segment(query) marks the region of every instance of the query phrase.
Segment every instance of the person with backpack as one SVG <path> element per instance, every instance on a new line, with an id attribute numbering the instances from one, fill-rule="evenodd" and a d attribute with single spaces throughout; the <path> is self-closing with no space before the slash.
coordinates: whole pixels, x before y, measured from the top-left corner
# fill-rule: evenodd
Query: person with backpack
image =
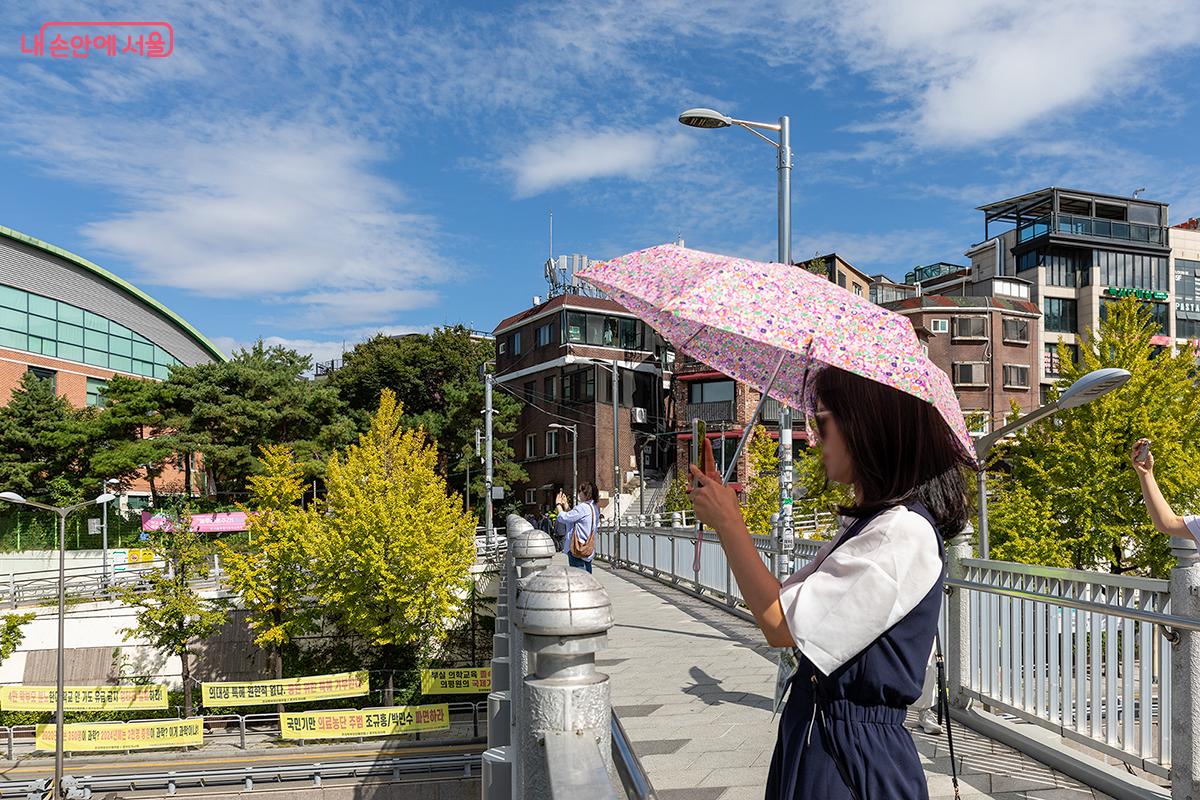
<path id="1" fill-rule="evenodd" d="M 556 529 L 564 536 L 563 551 L 567 554 L 569 565 L 591 572 L 594 553 L 595 537 L 599 521 L 599 512 L 595 502 L 595 486 L 589 482 L 583 482 L 578 487 L 580 502 L 573 508 L 568 509 L 568 502 L 564 493 L 560 490 L 556 499 L 557 516 L 555 522 Z"/>

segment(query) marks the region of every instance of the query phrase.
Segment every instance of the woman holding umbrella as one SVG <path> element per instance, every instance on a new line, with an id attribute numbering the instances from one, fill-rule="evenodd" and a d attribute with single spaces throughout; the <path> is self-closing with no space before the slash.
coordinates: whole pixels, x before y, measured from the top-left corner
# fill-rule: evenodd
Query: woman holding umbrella
<path id="1" fill-rule="evenodd" d="M 783 712 L 766 792 L 767 800 L 801 798 L 928 798 L 926 779 L 910 734 L 903 726 L 907 707 L 920 696 L 941 602 L 945 537 L 959 533 L 967 518 L 962 454 L 948 425 L 932 405 L 906 393 L 837 368 L 825 368 L 814 378 L 815 420 L 828 479 L 855 487 L 855 505 L 844 509 L 840 534 L 823 548 L 811 563 L 782 583 L 765 567 L 747 531 L 734 490 L 722 483 L 706 444 L 704 472 L 692 465 L 692 501 L 698 519 L 716 530 L 740 588 L 770 646 L 794 649 L 799 666 L 790 678 L 790 696 Z"/>

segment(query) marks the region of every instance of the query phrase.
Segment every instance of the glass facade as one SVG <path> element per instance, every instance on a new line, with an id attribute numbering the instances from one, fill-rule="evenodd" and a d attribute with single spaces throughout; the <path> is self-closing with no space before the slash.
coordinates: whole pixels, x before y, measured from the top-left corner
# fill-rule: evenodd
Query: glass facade
<path id="1" fill-rule="evenodd" d="M 1152 312 L 1153 320 L 1157 323 L 1159 335 L 1167 335 L 1168 329 L 1170 313 L 1169 306 L 1165 303 L 1152 302 L 1147 304 Z M 1100 319 L 1104 321 L 1107 317 L 1108 309 L 1110 305 L 1120 301 L 1106 298 L 1101 298 L 1100 313 Z"/>
<path id="2" fill-rule="evenodd" d="M 1176 326 L 1175 336 L 1179 338 L 1192 339 L 1200 338 L 1200 285 L 1200 261 L 1176 258 L 1175 263 L 1175 304 Z"/>
<path id="3" fill-rule="evenodd" d="M 1170 285 L 1168 259 L 1163 256 L 1153 256 L 1096 250 L 1094 254 L 1095 263 L 1100 267 L 1099 279 L 1102 286 L 1160 291 L 1169 291 Z"/>
<path id="4" fill-rule="evenodd" d="M 646 326 L 638 320 L 582 312 L 566 311 L 563 327 L 565 343 L 584 344 L 642 351 L 646 350 Z"/>
<path id="5" fill-rule="evenodd" d="M 0 346 L 146 377 L 166 379 L 170 367 L 181 362 L 144 337 L 106 318 L 72 305 L 10 287 L 0 285 Z"/>
<path id="6" fill-rule="evenodd" d="M 1050 332 L 1073 333 L 1077 331 L 1077 301 L 1073 299 L 1055 298 L 1043 298 L 1044 330 Z"/>

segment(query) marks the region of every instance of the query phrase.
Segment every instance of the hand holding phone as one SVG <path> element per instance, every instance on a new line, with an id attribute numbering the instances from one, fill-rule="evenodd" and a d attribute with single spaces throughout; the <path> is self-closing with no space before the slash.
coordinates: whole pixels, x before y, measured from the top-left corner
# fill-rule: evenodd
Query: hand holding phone
<path id="1" fill-rule="evenodd" d="M 705 457 L 708 449 L 704 446 L 707 438 L 707 429 L 706 422 L 698 418 L 692 419 L 691 463 L 696 465 L 707 474 L 709 466 Z M 701 553 L 703 538 L 703 524 L 697 520 L 697 529 L 694 552 L 693 573 L 699 574 L 701 563 Z"/>

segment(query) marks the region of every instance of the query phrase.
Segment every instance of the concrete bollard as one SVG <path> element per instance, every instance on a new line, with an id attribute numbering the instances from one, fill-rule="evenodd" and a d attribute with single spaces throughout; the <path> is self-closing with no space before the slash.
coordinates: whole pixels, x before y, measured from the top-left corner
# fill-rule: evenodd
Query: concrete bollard
<path id="1" fill-rule="evenodd" d="M 551 564 L 555 551 L 553 540 L 544 532 L 533 528 L 526 520 L 515 516 L 508 519 L 508 546 L 513 556 L 514 582 L 518 603 L 526 586 L 543 570 Z M 521 745 L 515 737 L 515 726 L 525 715 L 523 688 L 523 679 L 533 671 L 533 660 L 528 651 L 522 647 L 522 633 L 510 624 L 510 643 L 509 665 L 512 683 L 510 711 L 511 715 L 510 743 L 515 743 L 517 751 L 513 760 L 513 798 L 527 797 L 523 789 L 523 774 L 520 753 Z"/>
<path id="2" fill-rule="evenodd" d="M 1200 633 L 1188 630 L 1175 630 L 1176 637 L 1172 643 L 1171 695 L 1172 717 L 1169 723 L 1172 727 L 1171 752 L 1171 800 L 1200 800 L 1200 688 Z M 1170 547 L 1178 562 L 1169 574 L 1171 614 L 1195 620 L 1200 619 L 1200 555 L 1192 538 L 1172 537 Z"/>
<path id="3" fill-rule="evenodd" d="M 966 708 L 967 700 L 965 693 L 967 679 L 969 675 L 970 618 L 967 591 L 960 589 L 951 589 L 945 598 L 947 618 L 947 639 L 942 644 L 945 666 L 946 685 L 951 706 L 958 708 Z M 966 568 L 962 561 L 973 557 L 970 539 L 975 531 L 969 521 L 959 534 L 948 541 L 945 548 L 948 578 L 961 580 L 966 578 Z"/>
<path id="4" fill-rule="evenodd" d="M 514 615 L 514 627 L 521 631 L 524 645 L 534 656 L 534 674 L 525 679 L 524 706 L 515 735 L 519 742 L 525 797 L 553 797 L 552 783 L 572 783 L 578 789 L 580 772 L 589 777 L 587 791 L 577 796 L 592 798 L 612 797 L 615 777 L 611 753 L 611 703 L 609 678 L 595 669 L 595 654 L 607 645 L 606 631 L 612 626 L 611 602 L 596 577 L 582 570 L 553 565 L 532 579 L 521 592 Z"/>

